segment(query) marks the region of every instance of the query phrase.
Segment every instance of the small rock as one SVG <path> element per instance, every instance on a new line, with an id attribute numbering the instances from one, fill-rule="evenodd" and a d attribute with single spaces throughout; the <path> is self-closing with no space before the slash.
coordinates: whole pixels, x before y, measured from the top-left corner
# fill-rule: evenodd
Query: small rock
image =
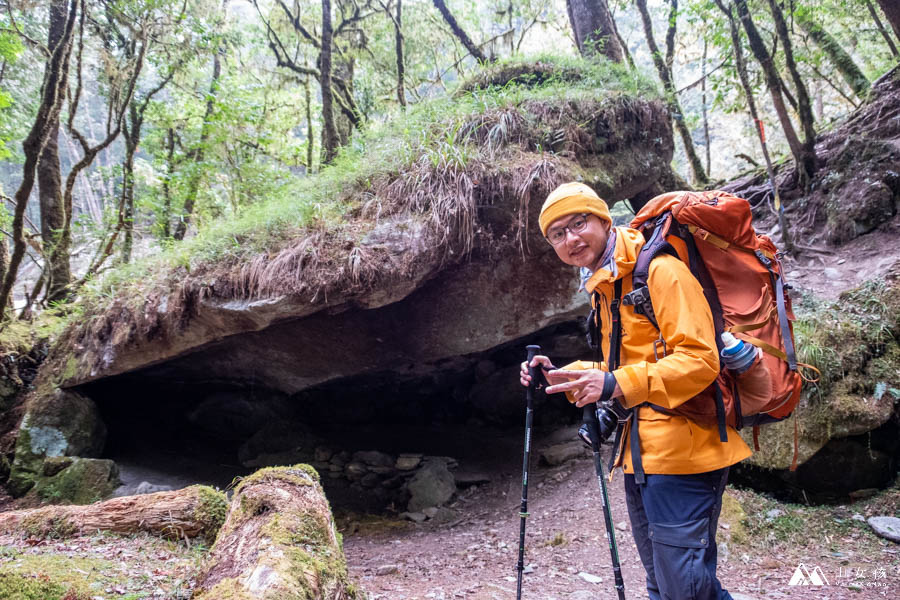
<path id="1" fill-rule="evenodd" d="M 402 512 L 399 516 L 406 519 L 413 521 L 417 523 L 420 523 L 426 520 L 426 515 L 421 512 Z"/>
<path id="2" fill-rule="evenodd" d="M 395 472 L 394 466 L 373 466 L 369 468 L 371 472 L 380 475 L 389 475 Z"/>
<path id="3" fill-rule="evenodd" d="M 529 564 L 523 568 L 523 574 L 528 574 L 533 573 L 535 569 L 533 564 Z"/>
<path id="4" fill-rule="evenodd" d="M 846 261 L 846 259 L 842 258 L 837 261 L 837 264 L 844 264 Z"/>
<path id="5" fill-rule="evenodd" d="M 766 518 L 769 522 L 773 520 L 780 516 L 784 515 L 784 511 L 777 509 L 772 509 L 766 512 Z"/>
<path id="6" fill-rule="evenodd" d="M 397 470 L 406 471 L 413 470 L 421 463 L 422 459 L 421 455 L 407 455 L 401 454 L 397 459 L 394 466 Z"/>
<path id="7" fill-rule="evenodd" d="M 833 280 L 840 279 L 841 276 L 839 271 L 834 268 L 828 267 L 823 270 L 823 274 L 827 279 Z"/>
<path id="8" fill-rule="evenodd" d="M 578 573 L 578 577 L 589 583 L 595 584 L 599 584 L 604 580 L 600 577 L 583 571 Z"/>
<path id="9" fill-rule="evenodd" d="M 468 471 L 458 471 L 454 473 L 456 485 L 462 487 L 467 487 L 491 482 L 490 476 L 485 473 Z"/>
<path id="10" fill-rule="evenodd" d="M 389 455 L 378 451 L 373 450 L 369 451 L 361 451 L 353 454 L 353 462 L 361 462 L 373 466 L 389 467 L 394 465 L 394 459 Z"/>
<path id="11" fill-rule="evenodd" d="M 782 563 L 775 559 L 771 557 L 765 557 L 760 561 L 760 566 L 766 569 L 778 569 L 782 567 Z"/>
<path id="12" fill-rule="evenodd" d="M 174 489 L 172 486 L 168 485 L 152 484 L 146 481 L 142 481 L 135 489 L 135 495 L 139 495 L 155 493 L 165 491 L 170 491 Z"/>
<path id="13" fill-rule="evenodd" d="M 859 500 L 869 498 L 877 494 L 879 490 L 876 488 L 865 488 L 850 492 L 849 497 L 854 500 Z"/>
<path id="14" fill-rule="evenodd" d="M 438 512 L 438 508 L 436 507 L 429 507 L 421 511 L 429 518 L 429 519 L 434 517 Z"/>
<path id="15" fill-rule="evenodd" d="M 554 466 L 559 465 L 571 459 L 584 455 L 586 450 L 583 443 L 579 441 L 573 441 L 566 443 L 558 444 L 542 449 L 539 454 L 541 461 L 550 466 Z"/>
<path id="16" fill-rule="evenodd" d="M 365 488 L 373 488 L 379 484 L 380 478 L 377 474 L 373 473 L 368 473 L 359 481 L 360 485 Z"/>
<path id="17" fill-rule="evenodd" d="M 900 543 L 900 518 L 888 516 L 877 516 L 868 518 L 868 523 L 877 535 L 894 542 Z"/>
<path id="18" fill-rule="evenodd" d="M 348 477 L 352 480 L 357 480 L 362 478 L 367 472 L 365 464 L 358 462 L 352 462 L 348 464 L 344 467 Z"/>
<path id="19" fill-rule="evenodd" d="M 392 574 L 397 573 L 399 569 L 398 565 L 389 564 L 380 566 L 376 569 L 376 576 L 384 576 Z"/>
<path id="20" fill-rule="evenodd" d="M 627 523 L 624 521 L 620 521 L 620 522 L 616 524 L 616 528 L 620 531 L 626 531 L 627 529 Z"/>
<path id="21" fill-rule="evenodd" d="M 856 514 L 852 515 L 851 519 L 857 521 L 864 522 L 866 521 L 865 517 L 861 514 Z"/>
<path id="22" fill-rule="evenodd" d="M 332 449 L 323 446 L 315 447 L 314 454 L 314 459 L 317 461 L 326 462 L 330 460 L 334 454 Z"/>

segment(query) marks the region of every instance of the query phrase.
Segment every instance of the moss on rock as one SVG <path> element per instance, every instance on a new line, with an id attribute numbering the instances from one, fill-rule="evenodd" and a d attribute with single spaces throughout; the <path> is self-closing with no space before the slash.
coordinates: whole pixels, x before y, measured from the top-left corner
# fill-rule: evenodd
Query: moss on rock
<path id="1" fill-rule="evenodd" d="M 113 460 L 61 457 L 48 459 L 56 463 L 72 462 L 57 471 L 58 465 L 50 469 L 52 476 L 40 475 L 35 477 L 35 484 L 29 493 L 42 502 L 76 504 L 88 504 L 109 497 L 119 484 L 118 469 Z"/>
<path id="2" fill-rule="evenodd" d="M 106 428 L 93 401 L 83 395 L 51 387 L 49 389 L 39 388 L 27 399 L 26 412 L 19 428 L 9 485 L 10 492 L 16 496 L 24 495 L 35 485 L 44 468 L 45 458 L 78 456 L 93 457 L 100 455 L 105 443 Z"/>

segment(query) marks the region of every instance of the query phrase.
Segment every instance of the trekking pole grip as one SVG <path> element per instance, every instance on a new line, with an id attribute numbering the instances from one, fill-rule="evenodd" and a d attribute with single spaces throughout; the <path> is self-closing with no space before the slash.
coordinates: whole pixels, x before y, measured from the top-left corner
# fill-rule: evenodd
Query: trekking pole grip
<path id="1" fill-rule="evenodd" d="M 535 388 L 537 384 L 535 376 L 535 368 L 530 365 L 533 358 L 541 352 L 541 349 L 539 345 L 529 345 L 526 347 L 527 355 L 526 363 L 528 366 L 528 372 L 531 378 L 531 384 L 528 388 Z M 539 370 L 542 367 L 538 366 Z"/>

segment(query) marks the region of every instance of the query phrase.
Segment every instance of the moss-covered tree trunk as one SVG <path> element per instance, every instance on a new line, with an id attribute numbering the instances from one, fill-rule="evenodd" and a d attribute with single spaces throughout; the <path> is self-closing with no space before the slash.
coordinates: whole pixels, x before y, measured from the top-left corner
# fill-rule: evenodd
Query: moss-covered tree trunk
<path id="1" fill-rule="evenodd" d="M 800 26 L 829 58 L 832 64 L 836 67 L 847 84 L 859 98 L 864 98 L 869 89 L 870 83 L 868 79 L 853 59 L 833 36 L 803 11 L 797 11 L 795 14 L 797 22 Z"/>
<path id="2" fill-rule="evenodd" d="M 438 9 L 445 21 L 450 27 L 453 33 L 460 41 L 470 54 L 480 62 L 484 63 L 489 61 L 481 50 L 471 39 L 458 23 L 448 8 L 443 0 L 433 0 L 434 6 Z"/>
<path id="3" fill-rule="evenodd" d="M 340 537 L 336 530 L 331 512 L 315 471 L 304 464 L 292 467 L 267 468 L 259 471 L 245 479 L 235 491 L 226 520 L 210 552 L 207 564 L 199 575 L 193 600 L 341 600 L 355 598 L 356 593 L 349 581 Z"/>
<path id="4" fill-rule="evenodd" d="M 212 129 L 211 118 L 215 109 L 215 104 L 221 72 L 223 47 L 215 52 L 213 59 L 213 70 L 202 124 L 200 137 L 194 149 L 188 156 L 189 161 L 193 170 L 192 175 L 189 180 L 181 218 L 176 225 L 173 236 L 177 240 L 182 240 L 187 232 L 203 176 L 202 163 L 205 157 L 206 147 Z"/>
<path id="5" fill-rule="evenodd" d="M 224 521 L 227 505 L 225 495 L 208 487 L 196 485 L 184 489 L 143 495 L 122 497 L 87 505 L 50 506 L 34 509 L 0 513 L 0 532 L 20 532 L 35 536 L 64 537 L 99 531 L 107 531 L 122 534 L 145 532 L 173 539 L 179 539 L 203 537 L 212 541 Z"/>
<path id="6" fill-rule="evenodd" d="M 49 281 L 49 290 L 48 299 L 54 301 L 62 298 L 71 280 L 70 260 L 68 249 L 61 246 L 61 234 L 65 221 L 62 183 L 58 142 L 60 121 L 57 113 L 50 122 L 47 141 L 40 155 L 37 170 L 39 196 L 41 236 L 45 258 L 49 263 L 47 270 Z M 52 2 L 49 8 L 48 39 L 48 48 L 52 51 L 62 40 L 65 29 L 67 2 Z M 40 289 L 35 289 L 34 296 L 40 295 Z"/>
<path id="7" fill-rule="evenodd" d="M 320 66 L 320 82 L 322 101 L 323 123 L 322 143 L 324 156 L 322 161 L 329 164 L 336 155 L 339 142 L 334 118 L 332 80 L 332 44 L 333 34 L 331 16 L 331 0 L 322 0 L 322 25 L 321 48 L 319 60 Z"/>
<path id="8" fill-rule="evenodd" d="M 674 44 L 675 27 L 672 21 L 675 17 L 675 11 L 670 17 L 669 33 L 667 33 L 667 39 L 672 38 L 667 46 L 673 49 L 667 56 L 665 61 L 656 43 L 652 27 L 652 22 L 646 0 L 637 0 L 636 4 L 639 8 L 647 42 L 661 81 L 665 90 L 667 103 L 676 128 L 682 140 L 690 166 L 694 182 L 701 185 L 709 181 L 701 160 L 697 154 L 692 137 L 686 123 L 683 111 L 678 100 L 671 71 L 667 65 L 669 55 L 674 56 Z"/>
<path id="9" fill-rule="evenodd" d="M 567 0 L 567 9 L 577 48 L 583 57 L 599 53 L 613 61 L 621 63 L 624 59 L 624 51 L 617 34 L 613 18 L 608 6 L 607 0 Z"/>
<path id="10" fill-rule="evenodd" d="M 45 66 L 40 102 L 34 122 L 28 135 L 22 143 L 22 151 L 24 156 L 23 177 L 15 196 L 15 209 L 12 222 L 13 250 L 0 292 L 0 314 L 6 315 L 5 308 L 10 299 L 18 270 L 25 253 L 26 243 L 24 232 L 25 212 L 34 184 L 39 155 L 49 136 L 53 120 L 58 119 L 66 89 L 74 28 L 80 2 L 72 2 L 68 7 L 68 12 L 61 40 L 53 50 Z"/>
<path id="11" fill-rule="evenodd" d="M 816 170 L 816 154 L 815 150 L 816 134 L 814 126 L 814 117 L 810 100 L 806 85 L 800 73 L 793 55 L 793 46 L 784 15 L 778 3 L 774 0 L 768 0 L 778 37 L 781 41 L 786 65 L 793 81 L 797 96 L 797 111 L 801 122 L 804 138 L 802 146 L 806 171 L 811 175 Z"/>
<path id="12" fill-rule="evenodd" d="M 806 186 L 813 176 L 815 171 L 815 156 L 811 161 L 793 125 L 784 101 L 785 84 L 779 74 L 773 57 L 770 53 L 752 18 L 745 0 L 735 0 L 735 5 L 740 20 L 747 35 L 751 50 L 762 67 L 767 87 L 788 145 L 795 160 L 796 168 L 802 187 Z"/>

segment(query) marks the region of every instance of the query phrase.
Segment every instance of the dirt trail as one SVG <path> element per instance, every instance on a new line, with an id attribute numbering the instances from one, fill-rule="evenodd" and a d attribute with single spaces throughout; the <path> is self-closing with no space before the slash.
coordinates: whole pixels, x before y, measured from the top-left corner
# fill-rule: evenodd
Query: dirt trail
<path id="1" fill-rule="evenodd" d="M 345 532 L 345 549 L 352 574 L 373 599 L 410 600 L 465 598 L 473 600 L 505 600 L 515 598 L 519 520 L 520 482 L 514 461 L 510 461 L 508 473 L 491 483 L 463 494 L 454 506 L 460 518 L 448 524 L 361 524 L 357 533 Z M 846 509 L 834 506 L 800 518 L 807 521 L 808 533 L 798 532 L 796 548 L 775 538 L 769 549 L 740 546 L 730 542 L 720 543 L 719 577 L 728 590 L 756 598 L 804 598 L 820 599 L 897 598 L 900 594 L 900 565 L 896 545 L 878 538 L 859 520 L 839 540 L 819 513 Z M 616 598 L 592 461 L 585 456 L 554 468 L 536 468 L 530 485 L 526 561 L 534 570 L 525 576 L 523 598 L 548 600 Z M 646 598 L 645 574 L 632 539 L 625 507 L 621 473 L 617 473 L 609 489 L 627 598 Z M 820 568 L 831 584 L 826 586 L 789 586 L 789 581 L 799 563 Z M 751 492 L 729 490 L 745 504 L 744 496 L 757 496 Z M 589 583 L 579 573 L 602 577 L 601 583 Z M 719 531 L 727 536 L 731 525 L 723 520 Z"/>

